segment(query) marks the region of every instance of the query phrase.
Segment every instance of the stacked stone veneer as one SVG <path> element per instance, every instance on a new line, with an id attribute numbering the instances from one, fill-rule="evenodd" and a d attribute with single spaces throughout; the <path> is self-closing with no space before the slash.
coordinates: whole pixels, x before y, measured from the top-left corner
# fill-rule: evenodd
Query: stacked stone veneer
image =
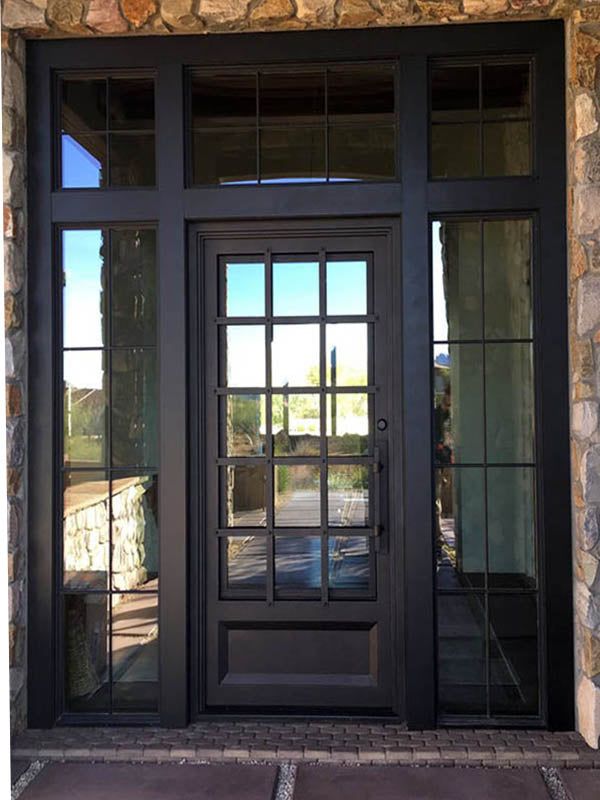
<path id="1" fill-rule="evenodd" d="M 7 378 L 11 619 L 10 623 L 13 723 L 16 728 L 25 722 L 25 574 L 27 537 L 24 482 L 26 419 L 24 413 L 26 346 L 24 327 L 25 266 L 24 51 L 22 36 L 47 37 L 185 33 L 387 26 L 526 19 L 562 18 L 566 20 L 568 58 L 569 182 L 568 219 L 570 242 L 570 332 L 572 411 L 572 449 L 574 529 L 574 558 L 576 682 L 578 726 L 590 744 L 597 746 L 600 733 L 600 456 L 599 404 L 600 400 L 600 148 L 599 113 L 600 0 L 3 0 L 2 23 L 4 198 L 5 298 L 7 332 Z"/>

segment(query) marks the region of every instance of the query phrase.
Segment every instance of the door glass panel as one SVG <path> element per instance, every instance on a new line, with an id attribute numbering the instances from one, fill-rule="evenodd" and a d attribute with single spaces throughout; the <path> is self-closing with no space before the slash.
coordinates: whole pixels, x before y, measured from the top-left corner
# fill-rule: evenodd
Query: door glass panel
<path id="1" fill-rule="evenodd" d="M 105 346 L 106 328 L 106 308 L 107 304 L 106 287 L 107 276 L 104 260 L 106 246 L 104 232 L 100 230 L 66 230 L 62 234 L 63 286 L 63 346 L 67 348 L 72 347 L 101 347 Z"/>
<path id="2" fill-rule="evenodd" d="M 319 262 L 277 262 L 272 265 L 273 275 L 273 316 L 310 316 L 319 314 Z"/>
<path id="3" fill-rule="evenodd" d="M 131 475 L 115 478 L 112 482 L 111 504 L 112 518 L 112 587 L 114 591 L 158 591 L 159 560 L 158 523 L 158 482 L 154 475 Z"/>
<path id="4" fill-rule="evenodd" d="M 370 575 L 370 551 L 369 538 L 365 536 L 330 536 L 328 541 L 329 573 L 329 589 L 340 589 L 359 590 L 365 592 L 369 591 Z"/>
<path id="5" fill-rule="evenodd" d="M 225 266 L 225 315 L 233 317 L 261 317 L 265 315 L 265 270 L 263 262 L 227 262 Z"/>
<path id="6" fill-rule="evenodd" d="M 308 465 L 276 465 L 274 469 L 274 498 L 275 506 L 274 510 L 275 526 L 280 527 L 316 527 L 321 525 L 320 494 L 320 467 Z"/>
<path id="7" fill-rule="evenodd" d="M 109 554 L 109 484 L 105 471 L 65 472 L 63 479 L 63 582 L 65 589 L 107 590 L 108 586 Z"/>
<path id="8" fill-rule="evenodd" d="M 328 467 L 328 521 L 330 526 L 341 527 L 367 527 L 369 520 L 369 476 L 367 467 L 358 465 L 343 465 L 333 466 Z"/>
<path id="9" fill-rule="evenodd" d="M 266 527 L 266 467 L 249 465 L 235 465 L 221 468 L 221 481 L 222 524 L 226 527 Z"/>
<path id="10" fill-rule="evenodd" d="M 321 538 L 317 536 L 275 536 L 275 584 L 277 589 L 313 589 L 320 590 L 321 584 Z"/>
<path id="11" fill-rule="evenodd" d="M 65 707 L 67 711 L 78 712 L 103 712 L 110 711 L 110 659 L 109 652 L 110 642 L 109 633 L 110 627 L 108 597 L 102 594 L 69 594 L 64 597 L 64 635 Z"/>
<path id="12" fill-rule="evenodd" d="M 320 394 L 285 394 L 272 396 L 272 412 L 273 452 L 275 456 L 320 456 Z"/>
<path id="13" fill-rule="evenodd" d="M 292 387 L 319 386 L 319 326 L 314 323 L 304 325 L 273 325 L 272 358 L 272 386 L 288 386 Z"/>
<path id="14" fill-rule="evenodd" d="M 264 590 L 266 585 L 266 573 L 267 555 L 266 540 L 264 536 L 249 535 L 245 536 L 227 537 L 226 544 L 227 586 L 232 589 L 239 588 L 260 589 Z"/>
<path id="15" fill-rule="evenodd" d="M 105 465 L 107 452 L 106 411 L 106 354 L 98 349 L 88 351 L 66 351 L 63 356 L 64 406 L 64 465 L 82 467 Z"/>
<path id="16" fill-rule="evenodd" d="M 327 289 L 326 293 L 327 315 L 367 315 L 367 264 L 365 260 L 341 261 L 328 261 L 326 267 Z"/>
<path id="17" fill-rule="evenodd" d="M 486 413 L 487 429 L 486 433 L 488 460 L 492 462 L 507 463 L 529 462 L 533 461 L 534 439 L 534 408 L 532 346 L 528 343 L 500 343 L 486 345 Z"/>
<path id="18" fill-rule="evenodd" d="M 158 595 L 147 593 L 113 595 L 112 618 L 112 634 L 111 638 L 113 683 L 112 690 L 114 711 L 147 712 L 154 712 L 158 710 Z"/>
<path id="19" fill-rule="evenodd" d="M 536 566 L 534 509 L 535 499 L 534 472 L 532 468 L 501 467 L 489 467 L 487 473 L 488 515 L 489 585 L 496 588 L 535 588 L 536 576 Z"/>
<path id="20" fill-rule="evenodd" d="M 368 382 L 368 325 L 361 323 L 352 323 L 350 324 L 327 324 L 326 329 L 326 373 L 328 386 L 366 386 Z"/>
<path id="21" fill-rule="evenodd" d="M 228 325 L 226 329 L 226 385 L 230 387 L 265 387 L 265 327 L 261 325 Z"/>
<path id="22" fill-rule="evenodd" d="M 221 422 L 225 430 L 226 446 L 224 456 L 260 456 L 265 454 L 266 414 L 265 395 L 241 395 L 230 395 L 223 399 L 221 405 L 222 415 Z"/>
<path id="23" fill-rule="evenodd" d="M 369 448 L 369 398 L 368 394 L 350 393 L 334 393 L 327 395 L 327 451 L 329 456 L 360 456 L 367 455 Z"/>

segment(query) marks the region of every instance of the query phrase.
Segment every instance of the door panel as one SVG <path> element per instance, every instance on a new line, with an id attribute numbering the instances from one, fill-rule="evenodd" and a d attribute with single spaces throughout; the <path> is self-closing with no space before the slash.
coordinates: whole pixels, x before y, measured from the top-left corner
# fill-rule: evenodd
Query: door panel
<path id="1" fill-rule="evenodd" d="M 398 555 L 397 526 L 389 527 L 388 488 L 391 470 L 387 438 L 391 425 L 390 279 L 392 228 L 355 225 L 352 230 L 320 226 L 308 231 L 287 222 L 285 227 L 252 233 L 233 230 L 198 237 L 198 264 L 203 309 L 205 432 L 206 517 L 204 555 L 206 589 L 205 708 L 250 707 L 399 710 L 397 683 L 402 671 L 397 656 L 392 560 Z"/>

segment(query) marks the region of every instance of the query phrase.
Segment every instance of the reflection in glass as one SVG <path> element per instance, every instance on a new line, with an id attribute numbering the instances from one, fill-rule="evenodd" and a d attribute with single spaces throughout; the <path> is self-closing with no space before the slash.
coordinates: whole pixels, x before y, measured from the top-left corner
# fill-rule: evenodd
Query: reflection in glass
<path id="1" fill-rule="evenodd" d="M 511 176 L 526 175 L 531 172 L 530 157 L 530 125 L 528 121 L 503 121 L 505 122 L 483 123 L 484 176 Z"/>
<path id="2" fill-rule="evenodd" d="M 483 594 L 444 594 L 438 596 L 437 605 L 438 690 L 438 709 L 441 713 L 454 714 L 482 714 L 486 712 L 486 639 L 485 600 Z"/>
<path id="3" fill-rule="evenodd" d="M 157 421 L 157 383 L 156 350 L 129 349 L 112 351 L 111 426 L 112 466 L 156 466 L 158 462 Z"/>
<path id="4" fill-rule="evenodd" d="M 367 394 L 334 393 L 327 395 L 327 451 L 329 456 L 358 456 L 367 454 L 369 445 L 369 402 Z"/>
<path id="5" fill-rule="evenodd" d="M 154 476 L 141 475 L 137 476 L 113 478 L 111 499 L 112 517 L 112 588 L 116 591 L 143 590 L 157 590 L 159 564 L 158 555 L 158 492 L 157 481 Z"/>
<path id="6" fill-rule="evenodd" d="M 320 456 L 320 396 L 316 394 L 272 395 L 273 452 L 275 456 Z"/>
<path id="7" fill-rule="evenodd" d="M 291 325 L 274 325 L 271 353 L 272 359 L 272 386 L 319 386 L 319 328 L 318 324 Z"/>
<path id="8" fill-rule="evenodd" d="M 538 695 L 537 601 L 535 595 L 523 594 L 502 595 L 498 594 L 491 594 L 488 601 L 489 607 L 491 678 L 490 695 L 490 713 L 495 714 L 528 714 L 535 715 L 539 713 Z"/>
<path id="9" fill-rule="evenodd" d="M 260 179 L 262 183 L 292 182 L 317 182 L 326 180 L 326 143 L 325 130 L 321 128 L 266 128 L 260 131 L 260 158 L 261 170 Z"/>
<path id="10" fill-rule="evenodd" d="M 321 539 L 317 536 L 275 536 L 275 584 L 277 589 L 320 589 L 321 583 Z"/>
<path id="11" fill-rule="evenodd" d="M 155 139 L 153 134 L 111 133 L 109 137 L 110 147 L 110 183 L 114 186 L 153 186 L 156 182 L 155 159 Z"/>
<path id="12" fill-rule="evenodd" d="M 63 292 L 63 347 L 102 347 L 105 343 L 105 321 L 107 300 L 106 293 L 106 278 L 104 262 L 105 252 L 105 236 L 103 230 L 66 230 L 62 232 Z"/>
<path id="13" fill-rule="evenodd" d="M 117 346 L 128 345 L 154 345 L 156 341 L 156 233 L 154 229 L 124 230 L 115 229 L 111 233 L 111 261 L 112 283 L 111 309 L 112 323 L 112 343 Z"/>
<path id="14" fill-rule="evenodd" d="M 63 133 L 61 137 L 61 188 L 95 188 L 104 187 L 107 182 L 106 134 L 102 133 L 88 134 L 75 133 L 71 134 Z"/>
<path id="15" fill-rule="evenodd" d="M 275 262 L 272 267 L 273 281 L 273 316 L 296 316 L 300 315 L 309 316 L 319 314 L 319 262 Z"/>
<path id="16" fill-rule="evenodd" d="M 483 229 L 484 257 L 485 313 L 485 338 L 530 338 L 532 334 L 531 265 L 531 221 L 527 219 L 485 221 Z"/>
<path id="17" fill-rule="evenodd" d="M 535 586 L 536 566 L 534 509 L 535 503 L 534 468 L 504 467 L 489 467 L 487 472 L 488 516 L 489 582 L 491 587 L 508 588 L 531 588 Z"/>
<path id="18" fill-rule="evenodd" d="M 457 344 L 453 345 L 434 345 L 434 451 L 436 464 L 467 463 L 481 463 L 484 457 L 483 386 L 482 346 L 477 344 Z"/>
<path id="19" fill-rule="evenodd" d="M 476 177 L 481 173 L 480 156 L 480 127 L 478 123 L 453 123 L 451 124 L 434 124 L 431 129 L 431 175 L 435 178 L 461 178 Z"/>
<path id="20" fill-rule="evenodd" d="M 265 316 L 265 285 L 264 264 L 259 262 L 234 262 L 225 264 L 225 315 L 230 316 L 250 317 L 255 316 Z"/>
<path id="21" fill-rule="evenodd" d="M 112 620 L 112 642 L 113 711 L 150 712 L 158 710 L 158 650 L 159 646 L 158 627 L 158 595 L 148 593 L 140 595 L 113 595 Z"/>
<path id="22" fill-rule="evenodd" d="M 275 526 L 280 527 L 312 527 L 321 525 L 320 502 L 320 476 L 319 467 L 307 465 L 276 465 L 274 469 L 275 489 Z"/>
<path id="23" fill-rule="evenodd" d="M 363 323 L 342 324 L 327 324 L 326 329 L 326 373 L 328 386 L 364 386 L 368 384 L 368 325 Z"/>
<path id="24" fill-rule="evenodd" d="M 265 327 L 261 325 L 228 325 L 226 329 L 226 385 L 230 387 L 248 387 L 265 385 Z"/>
<path id="25" fill-rule="evenodd" d="M 154 130 L 154 80 L 150 78 L 123 78 L 115 77 L 110 79 L 109 94 L 110 101 L 109 126 L 111 130 Z"/>
<path id="26" fill-rule="evenodd" d="M 482 70 L 483 94 L 483 113 L 485 119 L 500 119 L 526 117 L 530 114 L 530 70 L 528 62 L 520 64 L 484 64 Z"/>
<path id="27" fill-rule="evenodd" d="M 62 95 L 61 118 L 61 127 L 63 131 L 104 131 L 106 127 L 106 79 L 87 80 L 71 79 L 63 79 L 61 83 Z"/>
<path id="28" fill-rule="evenodd" d="M 226 451 L 226 456 L 257 456 L 264 455 L 266 424 L 265 395 L 231 395 L 221 401 L 225 415 Z"/>
<path id="29" fill-rule="evenodd" d="M 365 536 L 329 536 L 328 547 L 329 569 L 329 589 L 346 589 L 368 591 L 369 587 L 370 569 L 369 559 L 370 555 L 369 538 Z"/>
<path id="30" fill-rule="evenodd" d="M 220 126 L 228 128 L 254 124 L 257 110 L 256 89 L 256 76 L 252 74 L 237 74 L 228 72 L 223 74 L 194 75 L 192 79 L 192 120 L 194 128 Z"/>
<path id="31" fill-rule="evenodd" d="M 367 467 L 358 465 L 345 465 L 333 466 L 328 467 L 328 520 L 330 526 L 343 527 L 366 527 L 369 523 L 369 476 Z"/>
<path id="32" fill-rule="evenodd" d="M 486 552 L 485 484 L 483 468 L 469 468 L 456 469 L 441 468 L 435 471 L 435 539 L 437 570 L 437 587 L 443 589 L 454 589 L 485 586 Z"/>
<path id="33" fill-rule="evenodd" d="M 394 178 L 396 173 L 396 152 L 395 148 L 396 134 L 394 126 L 370 127 L 344 126 L 329 127 L 328 137 L 329 153 L 328 167 L 330 181 L 343 180 L 389 180 Z"/>
<path id="34" fill-rule="evenodd" d="M 481 229 L 479 221 L 435 221 L 432 226 L 433 316 L 434 340 L 439 341 L 481 338 L 482 331 L 481 284 Z"/>
<path id="35" fill-rule="evenodd" d="M 249 535 L 250 536 L 227 537 L 226 552 L 227 574 L 227 584 L 230 589 L 243 588 L 249 588 L 264 589 L 266 585 L 266 574 L 267 552 L 265 537 Z"/>
<path id="36" fill-rule="evenodd" d="M 533 460 L 534 448 L 534 404 L 532 347 L 531 343 L 505 343 L 491 344 L 487 343 L 486 348 L 486 405 L 487 429 L 486 434 L 488 462 L 510 463 L 529 462 Z"/>
<path id="37" fill-rule="evenodd" d="M 394 91 L 394 72 L 391 66 L 334 67 L 327 72 L 327 107 L 329 121 L 337 123 L 363 121 L 370 124 L 386 122 L 393 122 L 395 104 Z"/>
<path id="38" fill-rule="evenodd" d="M 265 466 L 237 465 L 224 467 L 221 472 L 222 481 L 221 486 L 222 518 L 222 524 L 227 527 L 266 527 L 266 470 Z"/>
<path id="39" fill-rule="evenodd" d="M 79 594 L 64 596 L 64 636 L 65 706 L 66 711 L 108 711 L 110 707 L 109 676 L 109 617 L 107 596 L 96 594 L 92 595 Z"/>
<path id="40" fill-rule="evenodd" d="M 367 264 L 365 260 L 345 261 L 328 261 L 326 266 L 327 294 L 327 315 L 363 315 L 367 313 Z"/>
<path id="41" fill-rule="evenodd" d="M 106 455 L 106 405 L 105 382 L 105 354 L 101 351 L 66 351 L 63 356 L 64 404 L 64 462 L 68 465 L 80 467 L 101 465 L 105 463 Z"/>
<path id="42" fill-rule="evenodd" d="M 109 484 L 103 471 L 69 472 L 63 475 L 63 582 L 66 589 L 82 589 L 102 590 L 108 588 L 109 550 Z"/>
<path id="43" fill-rule="evenodd" d="M 323 72 L 309 73 L 261 73 L 260 78 L 260 87 L 259 110 L 261 124 L 296 124 L 319 123 L 323 121 L 325 110 L 325 76 Z"/>
<path id="44" fill-rule="evenodd" d="M 477 65 L 454 67 L 446 65 L 433 68 L 431 75 L 431 96 L 432 122 L 442 122 L 476 120 L 479 116 L 479 69 Z"/>
<path id="45" fill-rule="evenodd" d="M 197 131 L 192 134 L 193 152 L 193 184 L 236 184 L 257 183 L 257 136 L 255 128 L 244 130 L 236 130 L 232 129 Z"/>

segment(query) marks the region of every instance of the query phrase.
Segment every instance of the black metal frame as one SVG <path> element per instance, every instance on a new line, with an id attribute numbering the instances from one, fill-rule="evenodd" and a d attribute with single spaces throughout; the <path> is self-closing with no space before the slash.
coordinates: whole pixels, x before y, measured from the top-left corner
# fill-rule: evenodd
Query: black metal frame
<path id="1" fill-rule="evenodd" d="M 395 293 L 403 310 L 394 321 L 394 338 L 403 345 L 393 390 L 403 403 L 402 423 L 389 432 L 400 439 L 410 467 L 393 493 L 403 511 L 405 591 L 403 601 L 406 715 L 409 726 L 423 729 L 435 725 L 435 687 L 431 465 L 429 218 L 443 214 L 534 213 L 538 220 L 538 344 L 548 367 L 538 374 L 542 561 L 545 578 L 546 642 L 548 727 L 569 729 L 573 724 L 573 683 L 567 327 L 564 29 L 561 21 L 428 28 L 163 38 L 149 46 L 145 39 L 27 42 L 29 151 L 29 587 L 29 724 L 33 727 L 53 726 L 57 718 L 56 575 L 57 474 L 53 468 L 57 447 L 56 414 L 58 326 L 54 299 L 54 228 L 58 225 L 144 222 L 158 225 L 160 416 L 160 526 L 162 541 L 160 614 L 161 724 L 183 726 L 189 719 L 201 645 L 191 634 L 203 620 L 199 601 L 204 579 L 194 566 L 198 554 L 197 519 L 190 491 L 203 477 L 188 459 L 188 444 L 197 435 L 201 409 L 188 403 L 189 342 L 195 334 L 187 303 L 188 221 L 325 219 L 343 213 L 346 218 L 391 217 L 401 218 L 402 268 L 394 276 Z M 185 67 L 246 66 L 368 60 L 399 60 L 401 180 L 383 183 L 185 188 Z M 533 129 L 537 172 L 531 177 L 428 181 L 428 64 L 433 57 L 531 56 L 537 76 Z M 53 86 L 57 72 L 144 69 L 156 73 L 156 119 L 157 189 L 53 190 Z"/>

